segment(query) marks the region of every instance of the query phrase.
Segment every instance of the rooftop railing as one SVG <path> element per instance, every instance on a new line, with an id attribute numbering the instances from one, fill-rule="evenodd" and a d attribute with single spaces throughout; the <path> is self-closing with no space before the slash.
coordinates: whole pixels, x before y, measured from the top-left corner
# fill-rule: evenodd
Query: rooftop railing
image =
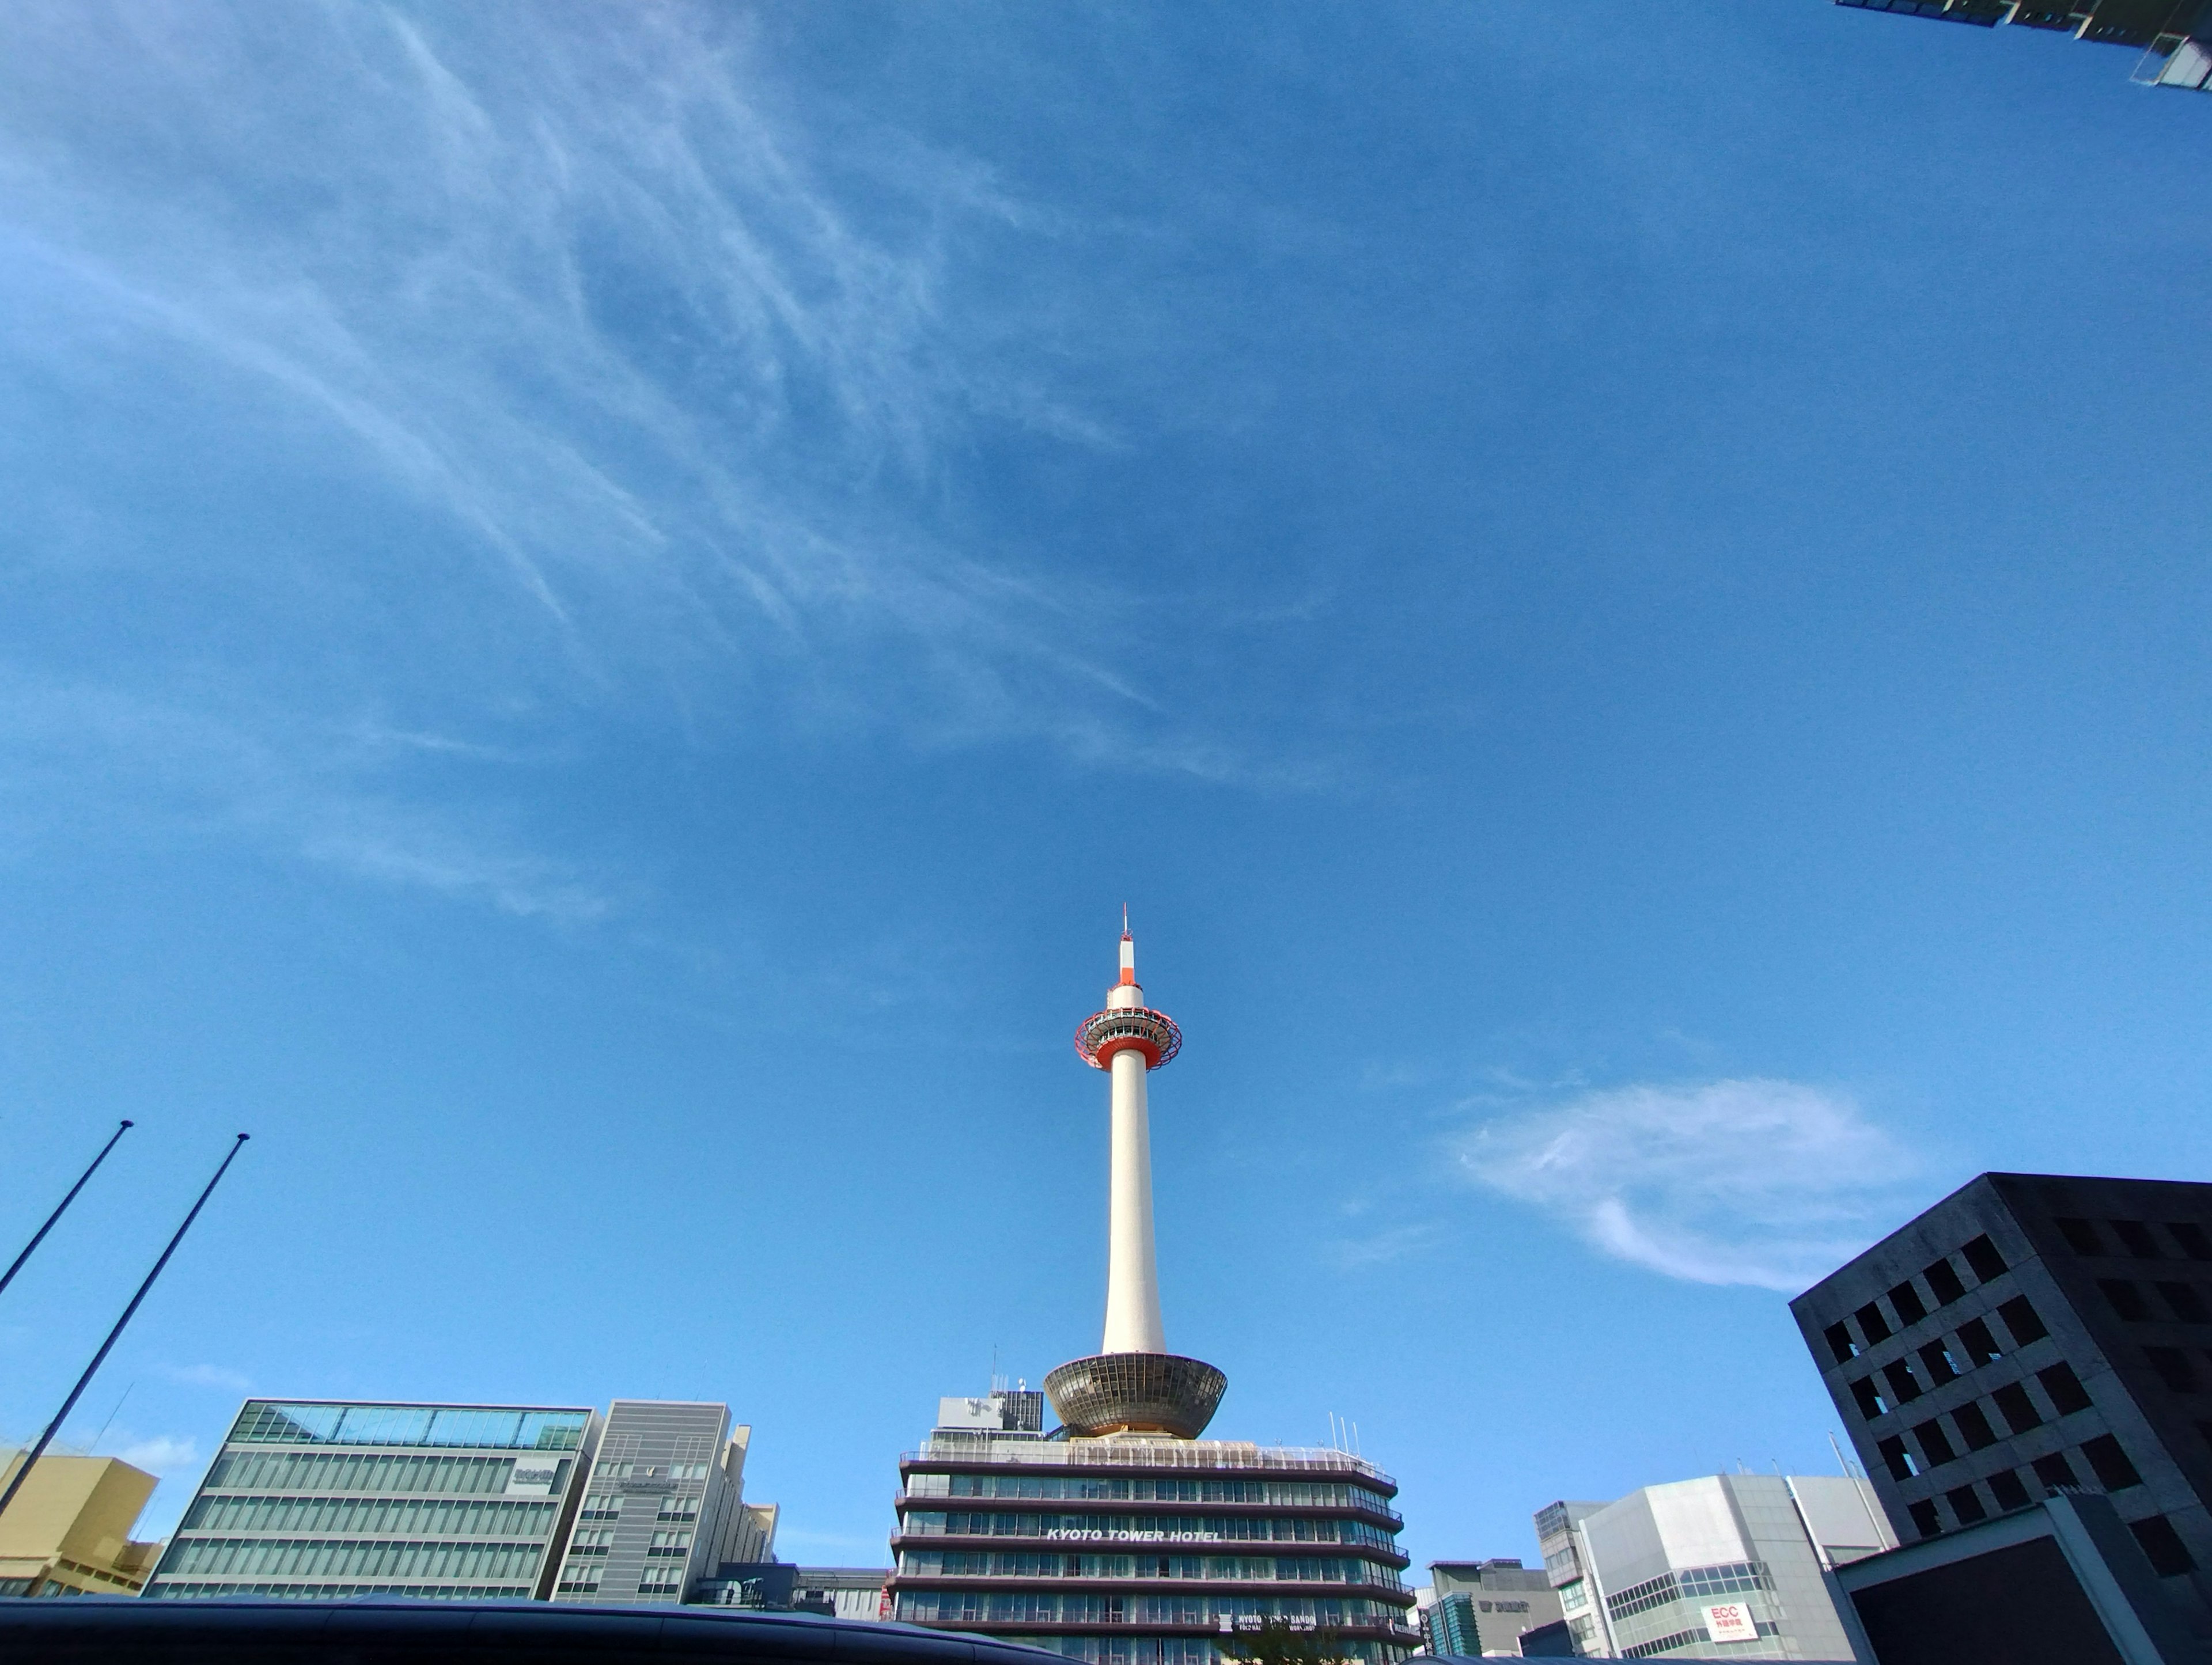
<path id="1" fill-rule="evenodd" d="M 1391 1477 L 1363 1458 L 1328 1448 L 1267 1447 L 1244 1442 L 1099 1440 L 1069 1442 L 1029 1439 L 932 1439 L 919 1450 L 902 1454 L 904 1463 L 963 1460 L 1070 1468 L 1122 1468 L 1292 1471 L 1341 1474 L 1395 1487 Z"/>

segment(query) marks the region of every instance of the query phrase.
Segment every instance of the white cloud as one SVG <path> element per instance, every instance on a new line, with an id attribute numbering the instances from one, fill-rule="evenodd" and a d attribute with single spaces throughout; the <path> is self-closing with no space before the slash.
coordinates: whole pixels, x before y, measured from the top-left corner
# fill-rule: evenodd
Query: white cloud
<path id="1" fill-rule="evenodd" d="M 251 1380 L 240 1372 L 217 1365 L 204 1364 L 186 1366 L 160 1366 L 160 1373 L 168 1380 L 182 1385 L 211 1388 L 238 1395 L 249 1393 L 252 1387 Z"/>
<path id="2" fill-rule="evenodd" d="M 137 1439 L 111 1453 L 125 1461 L 161 1478 L 197 1469 L 202 1461 L 196 1440 L 191 1437 L 158 1436 Z"/>
<path id="3" fill-rule="evenodd" d="M 1594 1249 L 1678 1279 L 1717 1285 L 1747 1285 L 1796 1293 L 1856 1253 L 1899 1219 L 1897 1190 L 1917 1169 L 1911 1154 L 1845 1096 L 1802 1084 L 1771 1079 L 1731 1079 L 1688 1085 L 1632 1085 L 1587 1093 L 1565 1103 L 1492 1121 L 1458 1139 L 1454 1155 L 1470 1180 L 1561 1217 Z"/>

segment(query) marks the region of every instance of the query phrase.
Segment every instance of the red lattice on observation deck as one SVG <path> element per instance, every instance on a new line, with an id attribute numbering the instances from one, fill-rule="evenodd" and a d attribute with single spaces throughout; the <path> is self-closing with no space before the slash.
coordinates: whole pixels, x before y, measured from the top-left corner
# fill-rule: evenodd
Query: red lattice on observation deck
<path id="1" fill-rule="evenodd" d="M 1079 1056 L 1095 1068 L 1107 1069 L 1115 1053 L 1133 1049 L 1144 1054 L 1148 1070 L 1158 1067 L 1172 1059 L 1180 1050 L 1182 1039 L 1178 1025 L 1164 1013 L 1150 1008 L 1131 1007 L 1101 1010 L 1081 1022 L 1074 1034 L 1074 1045 Z"/>

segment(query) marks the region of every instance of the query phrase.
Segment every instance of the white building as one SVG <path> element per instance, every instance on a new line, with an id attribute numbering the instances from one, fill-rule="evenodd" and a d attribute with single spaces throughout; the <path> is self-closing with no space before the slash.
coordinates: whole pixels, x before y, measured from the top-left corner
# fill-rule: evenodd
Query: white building
<path id="1" fill-rule="evenodd" d="M 1556 1503 L 1534 1517 L 1548 1573 L 1580 1653 L 1594 1657 L 1696 1657 L 1723 1644 L 1728 1658 L 1844 1662 L 1858 1659 L 1838 1609 L 1831 1570 L 1896 1546 L 1897 1540 L 1865 1483 L 1856 1479 L 1735 1474 L 1645 1487 L 1611 1504 Z"/>

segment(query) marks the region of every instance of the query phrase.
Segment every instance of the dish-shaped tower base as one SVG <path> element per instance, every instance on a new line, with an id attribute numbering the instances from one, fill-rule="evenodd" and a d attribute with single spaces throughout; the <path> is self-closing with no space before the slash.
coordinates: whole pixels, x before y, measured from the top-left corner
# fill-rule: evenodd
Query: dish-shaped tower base
<path id="1" fill-rule="evenodd" d="M 1126 1432 L 1163 1433 L 1186 1439 L 1197 1439 L 1215 1414 L 1228 1384 L 1224 1372 L 1210 1364 L 1178 1355 L 1124 1352 L 1103 1354 L 1065 1363 L 1047 1375 L 1043 1386 L 1062 1424 L 1071 1434 L 1090 1437 Z"/>

